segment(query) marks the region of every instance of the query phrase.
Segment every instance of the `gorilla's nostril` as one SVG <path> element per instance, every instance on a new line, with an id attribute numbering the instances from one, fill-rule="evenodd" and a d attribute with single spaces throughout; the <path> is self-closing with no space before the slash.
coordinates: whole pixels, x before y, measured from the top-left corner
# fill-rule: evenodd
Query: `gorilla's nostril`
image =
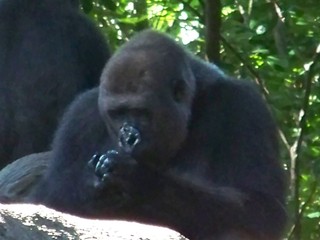
<path id="1" fill-rule="evenodd" d="M 132 146 L 136 143 L 137 139 L 137 136 L 135 135 L 129 134 L 127 139 L 126 140 L 127 144 L 131 146 Z"/>
<path id="2" fill-rule="evenodd" d="M 124 123 L 122 127 L 120 128 L 119 133 L 119 145 L 122 150 L 128 153 L 131 153 L 136 145 L 141 141 L 141 138 L 140 133 L 136 128 L 131 125 L 127 123 Z"/>

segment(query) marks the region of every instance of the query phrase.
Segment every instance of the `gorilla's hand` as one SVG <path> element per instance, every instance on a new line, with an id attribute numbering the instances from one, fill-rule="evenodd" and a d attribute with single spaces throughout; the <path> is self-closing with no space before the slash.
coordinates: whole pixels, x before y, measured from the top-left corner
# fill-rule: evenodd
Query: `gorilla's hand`
<path id="1" fill-rule="evenodd" d="M 94 168 L 94 172 L 102 186 L 103 185 L 105 186 L 110 185 L 117 184 L 115 180 L 117 178 L 129 177 L 137 166 L 137 162 L 133 159 L 128 156 L 119 153 L 115 150 L 110 150 L 103 154 L 94 154 L 88 163 L 91 168 Z"/>
<path id="2" fill-rule="evenodd" d="M 119 193 L 123 195 L 134 197 L 143 194 L 151 189 L 155 189 L 159 182 L 158 174 L 154 172 L 150 169 L 145 166 L 140 164 L 134 159 L 129 156 L 130 155 L 120 153 L 114 150 L 110 150 L 103 154 L 96 154 L 92 157 L 88 163 L 90 167 L 94 169 L 94 172 L 98 180 L 94 185 L 98 189 L 100 189 L 105 192 Z"/>

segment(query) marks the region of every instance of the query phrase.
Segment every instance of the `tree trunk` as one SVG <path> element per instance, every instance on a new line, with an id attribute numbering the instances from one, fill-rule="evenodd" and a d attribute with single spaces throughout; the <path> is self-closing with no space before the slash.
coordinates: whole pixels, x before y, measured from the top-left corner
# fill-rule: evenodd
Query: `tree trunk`
<path id="1" fill-rule="evenodd" d="M 220 58 L 220 38 L 221 16 L 221 4 L 220 0 L 206 0 L 205 7 L 205 21 L 206 43 L 206 54 L 208 58 L 209 61 L 214 63 L 219 66 Z"/>

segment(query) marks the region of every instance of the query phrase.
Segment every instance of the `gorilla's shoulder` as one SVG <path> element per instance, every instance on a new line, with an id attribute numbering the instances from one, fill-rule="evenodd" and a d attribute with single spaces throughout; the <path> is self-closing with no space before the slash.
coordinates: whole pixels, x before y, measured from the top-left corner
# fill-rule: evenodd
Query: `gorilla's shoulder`
<path id="1" fill-rule="evenodd" d="M 98 125 L 101 126 L 102 122 L 98 108 L 98 87 L 87 91 L 77 96 L 73 102 L 70 105 L 66 111 L 60 123 L 60 126 L 56 135 L 64 135 L 64 133 L 69 132 L 69 133 L 74 132 L 74 135 L 80 131 L 84 132 L 86 128 L 87 129 L 92 127 L 89 126 L 94 126 Z"/>
<path id="2" fill-rule="evenodd" d="M 87 113 L 89 114 L 98 111 L 98 105 L 97 107 L 98 101 L 98 87 L 97 87 L 78 95 L 70 105 L 66 113 L 66 115 L 74 114 L 79 113 L 78 116 L 80 116 Z"/>

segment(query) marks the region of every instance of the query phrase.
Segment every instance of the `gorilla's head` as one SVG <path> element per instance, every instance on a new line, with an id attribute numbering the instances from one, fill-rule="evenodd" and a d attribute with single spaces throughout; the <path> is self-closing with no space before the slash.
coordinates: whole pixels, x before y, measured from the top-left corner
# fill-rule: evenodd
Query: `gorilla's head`
<path id="1" fill-rule="evenodd" d="M 121 145 L 127 145 L 127 149 L 137 161 L 141 161 L 158 166 L 162 166 L 175 154 L 186 137 L 188 132 L 188 123 L 191 116 L 191 107 L 195 89 L 195 80 L 189 64 L 189 58 L 183 49 L 172 40 L 162 34 L 152 31 L 144 31 L 121 48 L 108 62 L 102 74 L 99 95 L 99 107 L 101 114 L 114 141 L 128 141 Z"/>

